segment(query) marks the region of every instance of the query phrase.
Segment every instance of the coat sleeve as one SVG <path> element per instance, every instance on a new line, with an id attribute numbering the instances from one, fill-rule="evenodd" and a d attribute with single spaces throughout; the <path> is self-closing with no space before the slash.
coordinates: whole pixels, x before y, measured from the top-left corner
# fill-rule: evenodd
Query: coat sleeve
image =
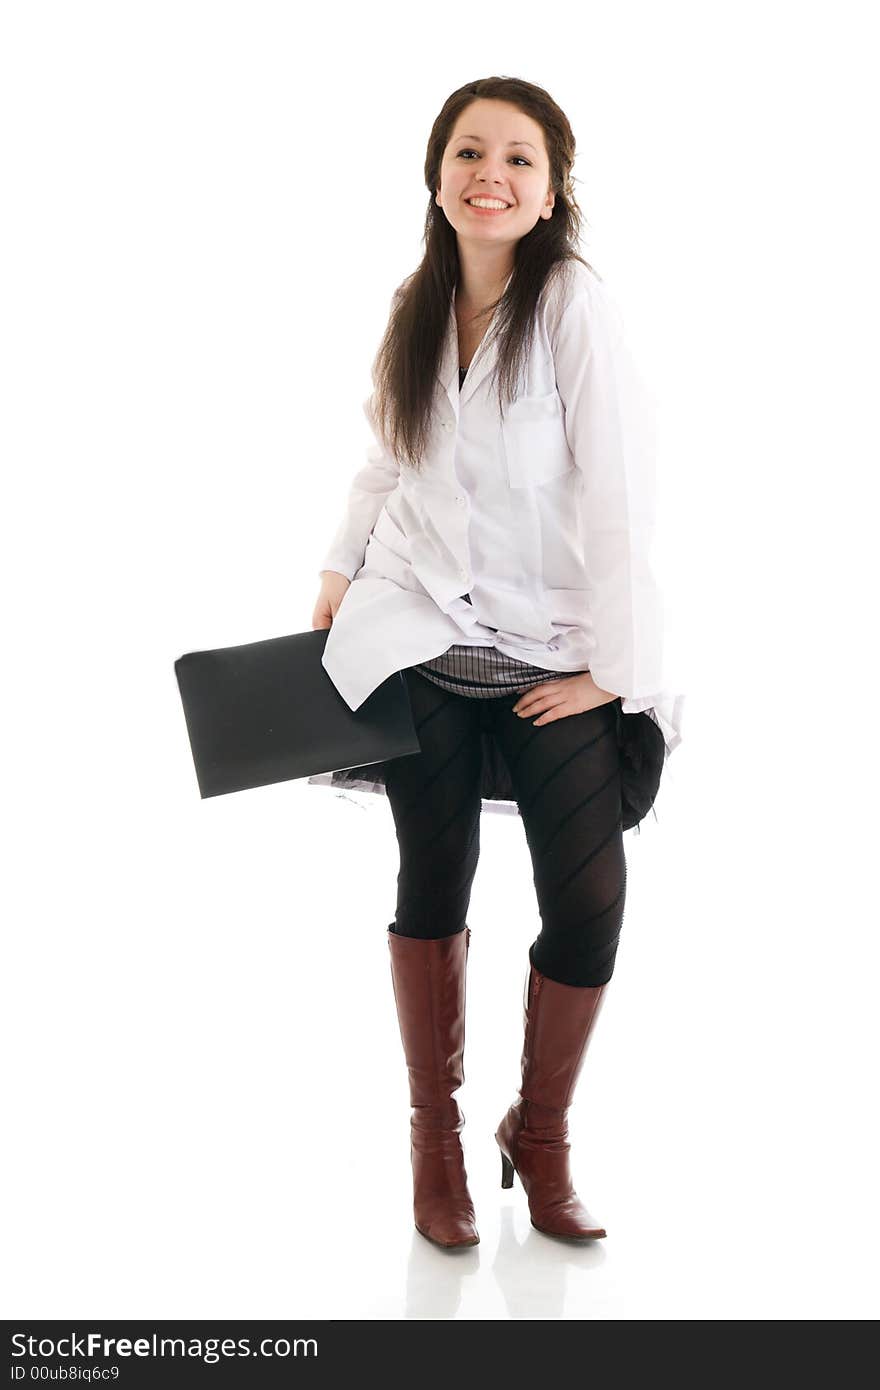
<path id="1" fill-rule="evenodd" d="M 395 457 L 382 446 L 375 425 L 373 411 L 374 393 L 364 402 L 363 408 L 374 437 L 374 445 L 368 450 L 367 461 L 355 475 L 350 486 L 345 513 L 320 566 L 320 570 L 333 570 L 352 580 L 364 561 L 367 542 L 384 503 L 389 494 L 397 487 L 399 479 L 399 464 Z"/>
<path id="2" fill-rule="evenodd" d="M 663 674 L 662 600 L 651 567 L 649 553 L 654 531 L 656 498 L 654 405 L 625 343 L 621 314 L 597 276 L 579 275 L 564 298 L 551 335 L 558 392 L 564 405 L 566 434 L 580 478 L 579 499 L 580 525 L 595 647 L 589 668 L 599 688 L 624 698 L 623 712 L 646 708 L 661 698 Z"/>

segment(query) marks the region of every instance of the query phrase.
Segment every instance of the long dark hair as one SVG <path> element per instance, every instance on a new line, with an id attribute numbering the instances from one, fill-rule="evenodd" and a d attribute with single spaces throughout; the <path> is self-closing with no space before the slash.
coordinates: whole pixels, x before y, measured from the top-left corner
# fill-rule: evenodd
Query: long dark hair
<path id="1" fill-rule="evenodd" d="M 515 247 L 513 275 L 502 298 L 482 311 L 486 316 L 497 310 L 498 359 L 496 368 L 499 402 L 512 400 L 530 347 L 537 304 L 555 266 L 574 259 L 593 269 L 577 251 L 584 217 L 575 199 L 571 172 L 575 156 L 575 139 L 566 115 L 544 89 L 517 78 L 489 77 L 465 84 L 448 97 L 430 132 L 423 173 L 430 193 L 424 236 L 425 251 L 420 265 L 396 290 L 385 334 L 373 364 L 373 417 L 381 438 L 400 463 L 419 469 L 428 442 L 437 372 L 449 319 L 451 293 L 460 279 L 456 232 L 435 200 L 443 156 L 458 115 L 477 98 L 496 98 L 513 104 L 542 126 L 549 160 L 550 186 L 556 197 L 551 219 L 540 218 Z"/>

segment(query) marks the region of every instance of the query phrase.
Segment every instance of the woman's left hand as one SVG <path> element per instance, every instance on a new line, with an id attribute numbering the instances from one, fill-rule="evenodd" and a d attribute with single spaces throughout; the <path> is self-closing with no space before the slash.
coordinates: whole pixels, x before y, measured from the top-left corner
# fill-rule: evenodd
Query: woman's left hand
<path id="1" fill-rule="evenodd" d="M 520 717 L 533 719 L 533 725 L 539 725 L 593 709 L 617 699 L 617 695 L 602 690 L 595 682 L 590 673 L 586 672 L 536 685 L 522 694 L 512 708 Z M 534 718 L 537 713 L 540 717 Z"/>

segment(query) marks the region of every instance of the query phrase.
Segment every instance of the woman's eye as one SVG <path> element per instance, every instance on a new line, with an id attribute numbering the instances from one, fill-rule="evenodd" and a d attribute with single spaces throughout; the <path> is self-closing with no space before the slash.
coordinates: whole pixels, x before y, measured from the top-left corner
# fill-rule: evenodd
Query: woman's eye
<path id="1" fill-rule="evenodd" d="M 476 154 L 476 151 L 467 149 L 463 149 L 458 152 L 458 158 L 465 154 Z M 519 160 L 528 167 L 530 167 L 529 161 L 523 157 L 519 156 L 514 156 L 510 158 Z"/>

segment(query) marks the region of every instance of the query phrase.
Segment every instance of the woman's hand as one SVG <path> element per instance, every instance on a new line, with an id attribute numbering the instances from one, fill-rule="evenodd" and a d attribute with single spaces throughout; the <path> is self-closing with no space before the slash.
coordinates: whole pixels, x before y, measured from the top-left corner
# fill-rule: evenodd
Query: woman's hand
<path id="1" fill-rule="evenodd" d="M 533 719 L 533 725 L 540 725 L 575 714 L 588 711 L 615 700 L 617 696 L 601 689 L 595 682 L 588 671 L 537 685 L 522 694 L 512 708 L 522 718 L 532 718 L 536 713 L 541 716 Z"/>
<path id="2" fill-rule="evenodd" d="M 345 594 L 350 586 L 350 581 L 338 572 L 327 570 L 321 572 L 322 584 L 312 617 L 312 630 L 330 628 Z"/>

